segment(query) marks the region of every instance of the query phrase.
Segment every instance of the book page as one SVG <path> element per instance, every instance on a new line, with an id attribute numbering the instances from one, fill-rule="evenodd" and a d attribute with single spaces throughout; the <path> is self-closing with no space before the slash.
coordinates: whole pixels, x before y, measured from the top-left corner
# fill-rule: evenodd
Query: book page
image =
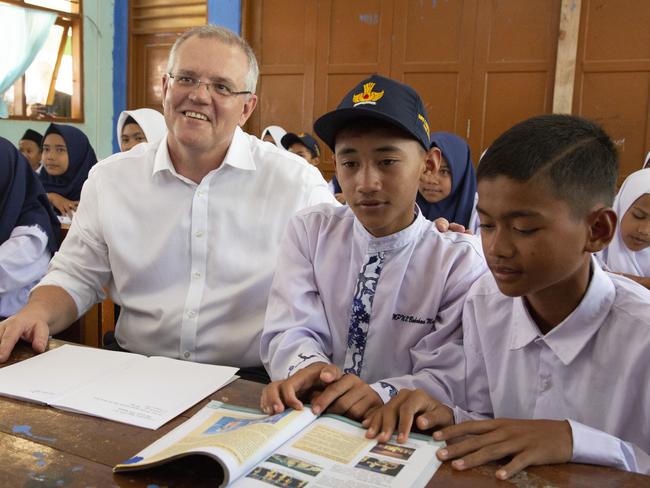
<path id="1" fill-rule="evenodd" d="M 165 461 L 189 454 L 203 453 L 218 459 L 233 479 L 251 470 L 254 466 L 316 418 L 309 409 L 298 411 L 290 409 L 280 414 L 269 416 L 255 410 L 236 407 L 212 400 L 208 405 L 190 419 L 130 459 L 114 467 L 115 472 L 140 469 L 160 464 Z"/>
<path id="2" fill-rule="evenodd" d="M 358 424 L 339 417 L 326 415 L 318 419 L 272 454 L 245 476 L 232 485 L 237 488 L 268 488 L 272 486 L 298 488 L 310 487 L 327 488 L 338 486 L 349 488 L 396 487 L 424 487 L 441 464 L 434 454 L 445 443 L 438 443 L 429 438 L 412 434 L 407 443 L 397 444 L 394 437 L 389 443 L 379 443 L 365 438 L 365 430 Z"/>
<path id="3" fill-rule="evenodd" d="M 74 391 L 91 381 L 100 380 L 116 368 L 122 368 L 147 360 L 145 356 L 66 344 L 62 346 L 0 369 L 0 395 L 48 404 L 64 394 Z"/>
<path id="4" fill-rule="evenodd" d="M 237 368 L 190 362 L 161 357 L 150 357 L 136 364 L 125 364 L 113 370 L 108 378 L 90 383 L 67 395 L 58 398 L 50 404 L 56 407 L 92 415 L 116 421 L 151 429 L 156 429 L 194 405 L 230 381 Z"/>

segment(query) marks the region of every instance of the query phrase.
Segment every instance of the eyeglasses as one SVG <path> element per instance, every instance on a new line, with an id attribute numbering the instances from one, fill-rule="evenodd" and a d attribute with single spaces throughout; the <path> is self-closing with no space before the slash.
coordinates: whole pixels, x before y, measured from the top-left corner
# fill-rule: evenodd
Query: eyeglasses
<path id="1" fill-rule="evenodd" d="M 230 97 L 238 95 L 251 94 L 251 91 L 235 91 L 223 83 L 219 82 L 203 81 L 197 78 L 191 76 L 168 73 L 168 77 L 173 80 L 174 85 L 180 88 L 188 90 L 194 88 L 199 89 L 201 85 L 205 85 L 208 91 L 223 97 Z"/>

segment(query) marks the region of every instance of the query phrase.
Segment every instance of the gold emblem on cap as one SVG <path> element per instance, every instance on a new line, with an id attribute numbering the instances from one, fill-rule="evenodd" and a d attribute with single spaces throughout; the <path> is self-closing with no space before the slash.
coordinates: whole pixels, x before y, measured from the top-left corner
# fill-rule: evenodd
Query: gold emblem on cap
<path id="1" fill-rule="evenodd" d="M 419 114 L 418 115 L 418 119 L 422 122 L 424 129 L 427 134 L 428 137 L 430 137 L 430 132 L 429 125 L 426 119 L 423 115 Z"/>
<path id="2" fill-rule="evenodd" d="M 366 104 L 370 104 L 375 105 L 377 101 L 381 99 L 384 95 L 384 91 L 378 92 L 373 91 L 375 84 L 374 82 L 371 82 L 364 84 L 363 93 L 359 93 L 354 95 L 352 99 L 355 107 L 359 105 Z"/>

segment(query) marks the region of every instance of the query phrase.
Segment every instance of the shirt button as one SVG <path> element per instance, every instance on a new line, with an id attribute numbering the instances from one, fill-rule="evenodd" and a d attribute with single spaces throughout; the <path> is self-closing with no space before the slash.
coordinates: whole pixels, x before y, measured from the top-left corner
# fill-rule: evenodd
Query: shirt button
<path id="1" fill-rule="evenodd" d="M 199 197 L 202 197 L 204 194 L 205 193 L 201 190 L 200 189 L 197 193 L 198 198 Z"/>
<path id="2" fill-rule="evenodd" d="M 194 278 L 197 279 L 201 277 L 201 273 L 197 271 L 198 272 L 194 272 L 193 275 Z"/>
<path id="3" fill-rule="evenodd" d="M 185 351 L 183 354 L 183 356 L 186 360 L 187 359 L 190 357 L 190 353 L 189 351 Z"/>
<path id="4" fill-rule="evenodd" d="M 547 379 L 543 379 L 541 383 L 541 387 L 542 391 L 546 391 L 551 387 L 551 383 L 552 384 L 550 379 L 546 378 Z"/>
<path id="5" fill-rule="evenodd" d="M 199 238 L 203 236 L 203 231 L 197 231 L 195 234 L 196 237 Z"/>
<path id="6" fill-rule="evenodd" d="M 193 310 L 191 310 L 187 312 L 188 317 L 192 318 L 196 316 L 196 312 Z"/>

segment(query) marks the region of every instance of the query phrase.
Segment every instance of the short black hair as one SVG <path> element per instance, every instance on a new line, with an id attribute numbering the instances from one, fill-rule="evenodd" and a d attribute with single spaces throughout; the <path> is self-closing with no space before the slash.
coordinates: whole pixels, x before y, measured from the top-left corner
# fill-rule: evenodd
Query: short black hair
<path id="1" fill-rule="evenodd" d="M 557 198 L 568 203 L 575 217 L 582 216 L 598 202 L 611 207 L 615 196 L 618 167 L 617 152 L 611 139 L 601 127 L 592 121 L 576 116 L 555 114 L 533 117 L 517 124 L 498 137 L 481 158 L 477 170 L 477 181 L 504 176 L 523 183 L 534 177 L 544 177 Z"/>
<path id="2" fill-rule="evenodd" d="M 394 123 L 381 119 L 369 116 L 360 116 L 347 121 L 337 130 L 334 139 L 334 148 L 339 134 L 349 130 L 356 133 L 364 133 L 379 130 L 392 130 L 401 134 L 404 138 L 413 140 L 421 146 L 420 141 L 411 134 L 410 132 Z M 422 153 L 427 151 L 422 147 Z"/>

